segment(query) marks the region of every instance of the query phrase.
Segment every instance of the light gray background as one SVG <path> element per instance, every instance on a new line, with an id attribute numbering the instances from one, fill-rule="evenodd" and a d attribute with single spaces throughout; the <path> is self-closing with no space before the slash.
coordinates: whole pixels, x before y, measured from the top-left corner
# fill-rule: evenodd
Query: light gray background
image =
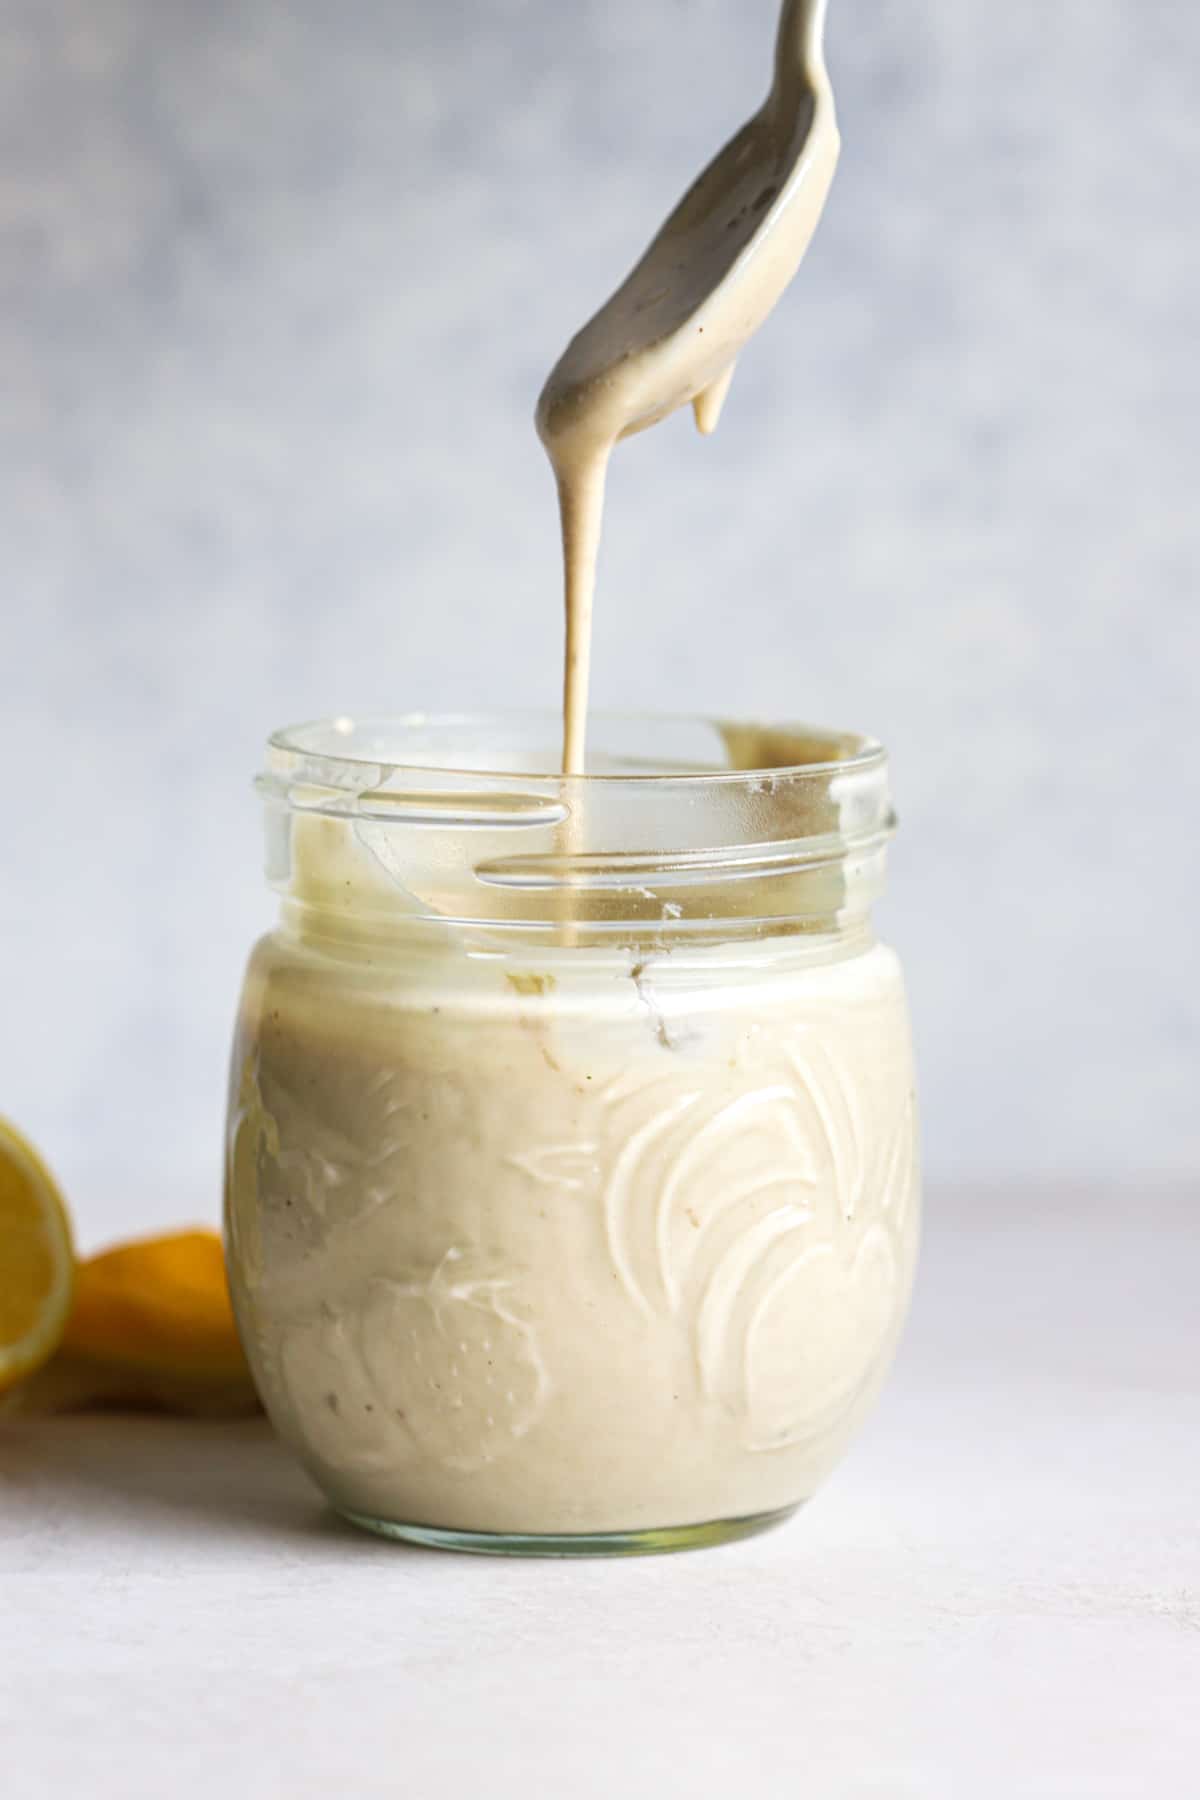
<path id="1" fill-rule="evenodd" d="M 3 537 L 0 1105 L 37 1137 L 68 1183 L 85 1241 L 127 1224 L 216 1215 L 226 1042 L 245 949 L 268 918 L 249 781 L 267 727 L 316 712 L 554 701 L 561 646 L 552 487 L 529 420 L 541 375 L 704 158 L 757 102 L 765 79 L 775 0 L 239 0 L 7 0 L 0 23 Z M 596 645 L 596 703 L 808 717 L 877 732 L 892 745 L 902 823 L 885 923 L 910 966 L 932 1176 L 1000 1183 L 1017 1205 L 1028 1180 L 1188 1178 L 1197 1168 L 1197 662 L 1199 14 L 1179 0 L 834 1 L 829 41 L 846 147 L 827 218 L 803 276 L 740 369 L 719 435 L 703 444 L 682 420 L 622 448 L 614 475 Z"/>

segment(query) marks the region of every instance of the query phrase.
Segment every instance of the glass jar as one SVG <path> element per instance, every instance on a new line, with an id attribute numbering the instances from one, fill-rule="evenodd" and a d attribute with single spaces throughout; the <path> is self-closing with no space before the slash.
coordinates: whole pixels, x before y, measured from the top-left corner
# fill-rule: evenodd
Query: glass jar
<path id="1" fill-rule="evenodd" d="M 917 1247 L 918 1197 L 910 1037 L 899 962 L 870 929 L 892 823 L 883 747 L 844 733 L 634 718 L 594 721 L 588 775 L 555 772 L 556 717 L 513 716 L 319 722 L 275 734 L 258 785 L 266 807 L 268 878 L 280 897 L 280 920 L 250 956 L 231 1066 L 226 1221 L 231 1287 L 244 1344 L 270 1417 L 340 1513 L 382 1534 L 460 1548 L 563 1553 L 664 1548 L 719 1541 L 766 1526 L 794 1510 L 832 1466 L 886 1373 L 907 1307 Z"/>

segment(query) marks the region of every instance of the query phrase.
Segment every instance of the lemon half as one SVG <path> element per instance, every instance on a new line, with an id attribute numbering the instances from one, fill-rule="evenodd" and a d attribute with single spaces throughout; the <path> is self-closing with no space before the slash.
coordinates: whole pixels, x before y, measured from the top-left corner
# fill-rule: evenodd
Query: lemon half
<path id="1" fill-rule="evenodd" d="M 37 1154 L 16 1129 L 0 1117 L 0 1394 L 47 1361 L 62 1340 L 72 1303 L 75 1261 L 69 1220 L 59 1189 Z"/>

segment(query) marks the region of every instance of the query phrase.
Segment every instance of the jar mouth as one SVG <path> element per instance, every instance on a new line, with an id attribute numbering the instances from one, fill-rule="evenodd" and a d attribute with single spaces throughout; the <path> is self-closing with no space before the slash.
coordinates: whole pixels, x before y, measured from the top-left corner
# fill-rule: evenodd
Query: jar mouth
<path id="1" fill-rule="evenodd" d="M 306 781 L 320 784 L 323 772 L 330 786 L 342 790 L 356 782 L 363 768 L 378 771 L 383 764 L 397 777 L 405 771 L 471 781 L 485 775 L 587 788 L 615 782 L 753 783 L 765 776 L 812 778 L 874 769 L 886 764 L 886 751 L 879 741 L 863 734 L 800 722 L 776 724 L 698 716 L 632 712 L 598 713 L 589 716 L 589 765 L 585 772 L 564 776 L 559 767 L 560 714 L 533 709 L 450 713 L 413 712 L 390 717 L 340 715 L 288 725 L 270 733 L 268 759 L 275 770 L 303 763 Z"/>
<path id="2" fill-rule="evenodd" d="M 293 903 L 393 921 L 397 918 L 569 930 L 572 936 L 649 927 L 679 933 L 792 920 L 803 930 L 863 916 L 882 883 L 885 849 L 893 830 L 886 751 L 873 737 L 829 728 L 643 714 L 597 715 L 591 719 L 588 773 L 564 776 L 558 767 L 560 720 L 547 710 L 313 720 L 272 733 L 258 789 L 266 805 L 271 879 Z"/>

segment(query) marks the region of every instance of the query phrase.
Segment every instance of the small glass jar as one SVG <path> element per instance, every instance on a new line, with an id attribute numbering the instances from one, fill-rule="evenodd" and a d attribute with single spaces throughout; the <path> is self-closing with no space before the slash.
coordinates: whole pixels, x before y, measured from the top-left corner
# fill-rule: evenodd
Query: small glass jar
<path id="1" fill-rule="evenodd" d="M 884 749 L 849 734 L 635 718 L 594 721 L 588 775 L 555 772 L 556 718 L 508 715 L 315 723 L 275 734 L 260 783 L 279 921 L 250 956 L 232 1061 L 226 1214 L 230 1283 L 244 1345 L 270 1417 L 340 1513 L 382 1534 L 458 1548 L 561 1553 L 657 1549 L 720 1541 L 772 1524 L 806 1499 L 837 1458 L 886 1373 L 907 1307 L 918 1241 L 918 1186 L 910 1037 L 899 962 L 870 930 L 892 824 Z"/>

